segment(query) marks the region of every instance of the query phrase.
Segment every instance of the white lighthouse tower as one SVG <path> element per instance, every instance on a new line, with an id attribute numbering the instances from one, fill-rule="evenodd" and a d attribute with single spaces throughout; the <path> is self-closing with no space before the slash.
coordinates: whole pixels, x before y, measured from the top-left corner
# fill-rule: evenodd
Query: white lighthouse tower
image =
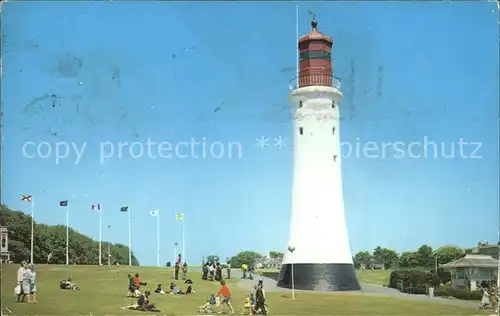
<path id="1" fill-rule="evenodd" d="M 333 75 L 331 53 L 333 42 L 332 38 L 319 32 L 317 28 L 318 23 L 314 17 L 312 24 L 312 31 L 299 39 L 298 47 L 300 54 L 300 71 L 299 76 L 289 95 L 289 99 L 293 106 L 293 170 L 292 207 L 289 222 L 289 237 L 278 281 L 278 286 L 305 290 L 338 291 L 359 290 L 360 286 L 354 269 L 347 231 L 344 209 L 341 170 L 341 159 L 339 129 L 339 102 L 342 97 L 340 83 Z"/>

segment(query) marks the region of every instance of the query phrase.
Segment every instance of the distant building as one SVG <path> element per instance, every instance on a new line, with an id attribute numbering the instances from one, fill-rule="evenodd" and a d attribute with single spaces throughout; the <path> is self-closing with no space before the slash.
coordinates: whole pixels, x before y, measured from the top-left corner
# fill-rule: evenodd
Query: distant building
<path id="1" fill-rule="evenodd" d="M 255 267 L 258 269 L 278 269 L 280 268 L 282 263 L 282 259 L 278 259 L 272 258 L 268 257 L 265 257 L 256 259 L 255 263 Z"/>
<path id="2" fill-rule="evenodd" d="M 5 263 L 10 263 L 10 254 L 8 246 L 8 230 L 3 219 L 1 217 L 0 220 L 0 262 Z"/>
<path id="3" fill-rule="evenodd" d="M 473 248 L 466 249 L 465 252 L 466 254 L 483 255 L 490 256 L 495 259 L 499 260 L 499 256 L 500 246 L 492 244 L 488 244 L 487 242 L 479 242 L 477 246 Z"/>
<path id="4" fill-rule="evenodd" d="M 360 264 L 360 269 L 363 270 L 384 270 L 385 268 L 385 267 L 384 263 L 373 261 L 369 262 L 371 263 L 364 263 Z"/>
<path id="5" fill-rule="evenodd" d="M 494 281 L 497 279 L 498 267 L 499 261 L 487 255 L 482 255 L 466 254 L 465 256 L 454 261 L 439 266 L 452 274 L 451 277 L 452 287 L 457 289 L 462 288 L 466 288 L 470 286 L 470 290 L 474 291 L 478 289 L 478 285 L 483 281 Z"/>

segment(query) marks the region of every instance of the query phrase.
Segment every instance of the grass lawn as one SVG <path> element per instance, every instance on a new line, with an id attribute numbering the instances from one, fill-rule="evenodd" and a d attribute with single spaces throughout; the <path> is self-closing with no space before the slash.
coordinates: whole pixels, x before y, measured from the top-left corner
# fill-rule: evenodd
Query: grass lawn
<path id="1" fill-rule="evenodd" d="M 366 283 L 378 285 L 388 285 L 389 283 L 389 278 L 392 271 L 393 270 L 357 270 L 356 273 L 359 281 L 363 283 Z"/>
<path id="2" fill-rule="evenodd" d="M 125 298 L 127 283 L 126 274 L 131 270 L 127 267 L 67 266 L 49 265 L 38 265 L 37 276 L 38 304 L 14 304 L 13 287 L 16 282 L 16 271 L 19 265 L 3 265 L 2 278 L 3 276 L 2 306 L 12 311 L 14 315 L 143 315 L 147 313 L 121 310 L 121 306 L 134 303 L 134 300 Z M 439 315 L 477 315 L 482 313 L 475 309 L 467 309 L 430 302 L 398 299 L 393 297 L 368 295 L 353 293 L 336 293 L 328 294 L 298 292 L 295 300 L 291 300 L 290 293 L 266 293 L 271 315 Z M 200 280 L 200 272 L 190 272 L 196 294 L 189 296 L 163 295 L 152 294 L 151 299 L 161 310 L 163 315 L 196 315 L 198 306 L 203 304 L 206 296 L 218 290 L 219 284 Z M 141 288 L 153 290 L 157 283 L 168 285 L 172 276 L 172 269 L 136 267 L 132 271 L 140 273 L 143 280 L 148 282 L 148 286 Z M 236 286 L 239 280 L 233 279 L 228 282 L 233 296 L 233 305 L 238 315 L 242 309 L 244 292 Z M 59 281 L 70 276 L 73 278 L 73 282 L 81 287 L 81 291 L 63 291 L 58 288 Z"/>

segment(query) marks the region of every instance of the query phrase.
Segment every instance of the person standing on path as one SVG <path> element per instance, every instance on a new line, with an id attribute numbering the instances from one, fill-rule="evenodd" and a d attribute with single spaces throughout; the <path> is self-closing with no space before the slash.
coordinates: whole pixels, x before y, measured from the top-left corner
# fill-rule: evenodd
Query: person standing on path
<path id="1" fill-rule="evenodd" d="M 221 295 L 223 298 L 221 301 L 221 309 L 223 304 L 226 304 L 230 310 L 231 311 L 231 315 L 234 315 L 234 310 L 231 304 L 231 295 L 230 291 L 225 282 L 224 280 L 220 281 L 221 287 L 218 293 L 216 294 L 220 297 Z"/>
<path id="2" fill-rule="evenodd" d="M 226 266 L 227 274 L 227 279 L 230 279 L 231 277 L 231 264 L 229 260 L 227 260 L 227 268 Z"/>

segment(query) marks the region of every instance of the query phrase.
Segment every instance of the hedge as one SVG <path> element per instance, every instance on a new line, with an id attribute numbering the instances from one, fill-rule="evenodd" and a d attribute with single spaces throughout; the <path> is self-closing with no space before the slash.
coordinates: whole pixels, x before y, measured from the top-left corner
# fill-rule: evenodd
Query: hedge
<path id="1" fill-rule="evenodd" d="M 427 272 L 415 270 L 396 270 L 391 273 L 388 287 L 397 289 L 402 292 L 410 294 L 428 294 L 428 287 L 434 287 L 434 296 L 447 297 L 453 297 L 465 300 L 481 300 L 483 294 L 479 291 L 472 291 L 449 288 L 440 288 L 439 285 L 443 279 L 447 279 L 447 275 L 437 275 L 433 272 Z"/>
<path id="2" fill-rule="evenodd" d="M 443 297 L 453 297 L 458 299 L 467 300 L 481 300 L 482 298 L 482 292 L 480 291 L 470 291 L 463 289 L 456 289 L 450 288 L 446 289 L 440 288 L 436 288 L 434 292 L 435 297 L 436 296 Z"/>

